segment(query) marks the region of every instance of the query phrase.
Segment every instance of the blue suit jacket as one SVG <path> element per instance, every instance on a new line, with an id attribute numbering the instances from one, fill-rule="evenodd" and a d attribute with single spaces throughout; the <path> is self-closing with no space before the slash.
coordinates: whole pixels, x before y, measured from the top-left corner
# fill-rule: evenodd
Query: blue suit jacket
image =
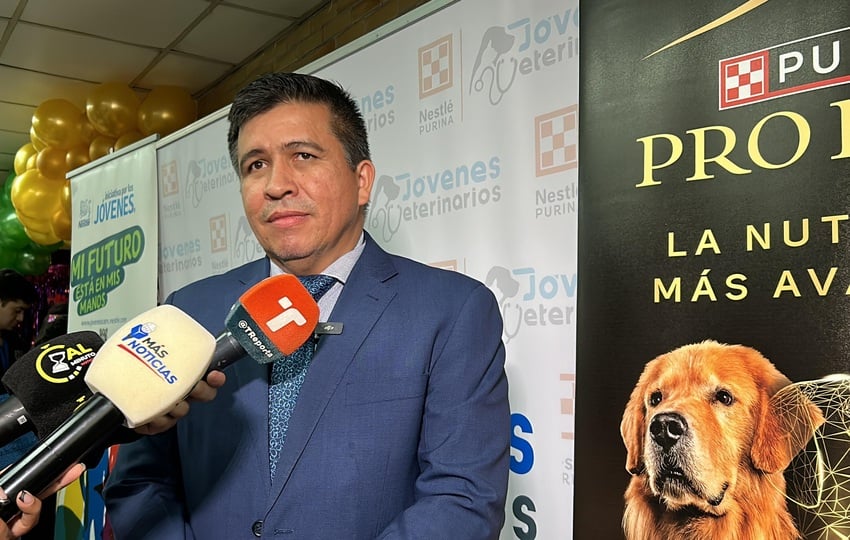
<path id="1" fill-rule="evenodd" d="M 272 484 L 269 475 L 267 399 L 269 368 L 246 357 L 227 369 L 227 382 L 213 402 L 192 404 L 190 414 L 168 432 L 122 445 L 104 493 L 109 517 L 118 540 L 191 538 L 201 540 L 252 538 L 262 530 L 262 536 L 295 539 L 496 539 L 503 524 L 509 467 L 510 416 L 500 313 L 493 294 L 482 284 L 462 274 L 436 269 L 384 252 L 368 236 L 367 244 L 329 318 L 344 325 L 343 334 L 322 337 L 308 372 Z M 221 333 L 226 312 L 244 291 L 269 275 L 269 260 L 264 259 L 187 286 L 169 299 L 215 334 Z"/>

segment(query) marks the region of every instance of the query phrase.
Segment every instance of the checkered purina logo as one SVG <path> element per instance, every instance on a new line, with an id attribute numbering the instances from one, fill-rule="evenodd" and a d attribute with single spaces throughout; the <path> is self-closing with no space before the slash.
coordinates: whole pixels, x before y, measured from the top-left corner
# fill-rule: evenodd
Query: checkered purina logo
<path id="1" fill-rule="evenodd" d="M 420 82 L 419 87 L 420 99 L 436 94 L 453 86 L 453 62 L 452 35 L 450 34 L 418 49 Z"/>
<path id="2" fill-rule="evenodd" d="M 210 249 L 211 253 L 227 251 L 228 247 L 227 216 L 224 214 L 211 217 L 209 222 L 210 238 Z"/>
<path id="3" fill-rule="evenodd" d="M 721 86 L 720 91 L 720 108 L 722 109 L 748 103 L 759 100 L 768 93 L 768 51 L 763 51 L 740 57 L 720 61 Z"/>
<path id="4" fill-rule="evenodd" d="M 542 176 L 576 168 L 578 167 L 578 109 L 576 104 L 536 117 L 535 121 L 536 171 L 536 176 Z"/>
<path id="5" fill-rule="evenodd" d="M 163 196 L 170 196 L 179 193 L 179 179 L 177 169 L 177 162 L 173 160 L 160 165 L 160 170 L 162 193 Z"/>

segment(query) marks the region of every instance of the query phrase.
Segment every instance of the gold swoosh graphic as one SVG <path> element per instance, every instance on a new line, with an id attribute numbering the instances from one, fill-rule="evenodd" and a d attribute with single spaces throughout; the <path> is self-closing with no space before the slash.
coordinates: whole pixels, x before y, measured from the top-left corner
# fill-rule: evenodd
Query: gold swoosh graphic
<path id="1" fill-rule="evenodd" d="M 743 15 L 767 2 L 769 0 L 748 0 L 741 5 L 728 13 L 705 25 L 672 42 L 644 57 L 644 60 L 658 53 L 688 40 L 702 34 L 717 28 Z"/>

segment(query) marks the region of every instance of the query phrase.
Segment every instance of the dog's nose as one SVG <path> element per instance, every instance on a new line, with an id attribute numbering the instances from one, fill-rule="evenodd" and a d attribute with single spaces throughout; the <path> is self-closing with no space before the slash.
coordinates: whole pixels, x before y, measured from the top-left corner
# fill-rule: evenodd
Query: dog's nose
<path id="1" fill-rule="evenodd" d="M 650 433 L 653 441 L 665 450 L 667 450 L 674 446 L 687 432 L 688 428 L 686 420 L 678 414 L 674 413 L 662 413 L 655 416 L 652 420 L 650 426 Z"/>

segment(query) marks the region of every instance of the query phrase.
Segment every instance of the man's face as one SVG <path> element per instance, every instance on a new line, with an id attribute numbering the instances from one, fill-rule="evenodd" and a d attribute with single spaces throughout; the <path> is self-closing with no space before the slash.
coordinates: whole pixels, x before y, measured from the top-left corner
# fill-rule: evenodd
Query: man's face
<path id="1" fill-rule="evenodd" d="M 364 223 L 360 207 L 368 202 L 374 177 L 374 167 L 370 161 L 361 161 L 353 171 L 347 163 L 343 146 L 331 130 L 331 114 L 323 104 L 288 103 L 278 105 L 246 122 L 240 130 L 237 145 L 242 200 L 247 218 L 258 240 L 272 259 L 289 272 L 299 275 L 319 273 L 339 257 L 355 247 Z"/>
<path id="2" fill-rule="evenodd" d="M 0 330 L 13 330 L 18 324 L 24 320 L 25 313 L 31 305 L 20 300 L 10 300 L 5 302 L 0 301 Z"/>

